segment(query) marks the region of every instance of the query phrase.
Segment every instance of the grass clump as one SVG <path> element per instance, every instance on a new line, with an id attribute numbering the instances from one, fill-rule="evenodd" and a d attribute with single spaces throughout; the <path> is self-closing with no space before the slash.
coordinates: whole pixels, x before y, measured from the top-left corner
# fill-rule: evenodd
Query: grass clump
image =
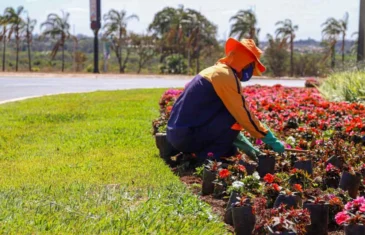
<path id="1" fill-rule="evenodd" d="M 343 72 L 335 73 L 329 76 L 322 84 L 319 89 L 323 96 L 332 101 L 340 101 L 359 102 L 357 101 L 365 102 L 365 71 L 349 71 Z"/>

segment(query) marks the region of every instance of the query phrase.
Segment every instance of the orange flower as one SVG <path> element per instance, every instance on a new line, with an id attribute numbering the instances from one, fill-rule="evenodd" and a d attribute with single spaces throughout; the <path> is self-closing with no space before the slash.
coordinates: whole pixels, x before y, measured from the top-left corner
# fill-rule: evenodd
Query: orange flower
<path id="1" fill-rule="evenodd" d="M 302 186 L 299 184 L 294 184 L 293 187 L 294 190 L 299 192 L 303 192 Z"/>
<path id="2" fill-rule="evenodd" d="M 329 205 L 342 205 L 343 204 L 340 198 L 336 197 L 335 197 L 331 199 L 330 199 L 329 203 L 331 204 Z"/>
<path id="3" fill-rule="evenodd" d="M 230 171 L 226 169 L 221 169 L 223 170 L 219 171 L 219 177 L 222 179 L 224 179 L 230 176 L 231 174 L 231 172 Z"/>
<path id="4" fill-rule="evenodd" d="M 270 184 L 273 183 L 273 182 L 275 178 L 275 176 L 269 173 L 265 175 L 263 179 L 265 182 Z"/>

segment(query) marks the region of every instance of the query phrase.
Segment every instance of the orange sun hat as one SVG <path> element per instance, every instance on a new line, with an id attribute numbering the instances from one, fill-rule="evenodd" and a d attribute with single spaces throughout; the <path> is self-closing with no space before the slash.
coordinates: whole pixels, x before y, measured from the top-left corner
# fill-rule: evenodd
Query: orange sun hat
<path id="1" fill-rule="evenodd" d="M 243 66 L 247 65 L 249 62 L 247 61 L 253 61 L 255 62 L 255 66 L 254 75 L 256 76 L 260 76 L 263 72 L 267 71 L 266 70 L 265 66 L 261 63 L 260 58 L 263 52 L 257 47 L 253 39 L 244 39 L 240 41 L 237 41 L 237 40 L 233 38 L 229 38 L 226 43 L 225 49 L 225 53 L 228 58 L 231 54 L 234 54 L 234 60 L 238 61 L 233 63 L 239 63 L 244 64 Z M 238 52 L 236 53 L 231 53 L 233 52 Z"/>

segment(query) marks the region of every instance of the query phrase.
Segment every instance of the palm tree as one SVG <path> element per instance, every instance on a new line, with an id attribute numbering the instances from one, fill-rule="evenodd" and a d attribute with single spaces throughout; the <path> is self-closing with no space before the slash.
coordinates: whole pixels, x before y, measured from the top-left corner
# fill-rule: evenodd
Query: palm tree
<path id="1" fill-rule="evenodd" d="M 237 14 L 230 18 L 230 22 L 234 20 L 234 22 L 231 27 L 230 37 L 231 36 L 238 36 L 239 41 L 243 38 L 245 38 L 254 39 L 257 45 L 259 45 L 258 34 L 261 30 L 256 28 L 257 21 L 255 13 L 251 10 L 239 10 Z"/>
<path id="2" fill-rule="evenodd" d="M 31 62 L 31 47 L 33 35 L 32 34 L 36 24 L 37 24 L 37 21 L 34 19 L 30 19 L 28 16 L 24 24 L 24 31 L 26 39 L 28 51 L 28 59 L 29 71 L 32 71 Z"/>
<path id="3" fill-rule="evenodd" d="M 335 66 L 335 47 L 339 36 L 341 32 L 341 27 L 340 22 L 333 18 L 328 18 L 322 25 L 322 27 L 324 27 L 322 31 L 323 38 L 327 41 L 328 41 L 330 49 L 330 53 L 332 58 L 331 63 L 331 68 L 334 68 Z"/>
<path id="4" fill-rule="evenodd" d="M 345 40 L 348 27 L 349 18 L 349 14 L 350 13 L 346 12 L 343 18 L 344 19 L 339 20 L 339 22 L 341 30 L 342 38 L 342 45 L 341 49 L 342 53 L 342 64 L 344 64 L 345 58 Z"/>
<path id="5" fill-rule="evenodd" d="M 290 67 L 291 74 L 292 78 L 294 75 L 294 58 L 293 60 L 294 47 L 295 31 L 299 30 L 298 29 L 298 25 L 293 25 L 291 20 L 289 19 L 285 19 L 287 20 L 277 22 L 276 25 L 277 26 L 281 25 L 280 26 L 276 31 L 276 35 L 279 37 L 281 37 L 285 40 L 289 39 L 290 41 Z"/>
<path id="6" fill-rule="evenodd" d="M 127 22 L 133 19 L 139 20 L 138 16 L 134 14 L 127 16 L 127 13 L 124 9 L 119 12 L 113 9 L 104 15 L 105 26 L 104 24 L 105 33 L 104 37 L 109 37 L 112 42 L 112 48 L 116 55 L 119 65 L 120 73 L 124 73 L 125 69 L 125 63 L 122 64 L 122 46 L 126 43 L 127 31 Z"/>
<path id="7" fill-rule="evenodd" d="M 69 18 L 70 14 L 63 11 L 62 12 L 62 16 L 52 13 L 47 16 L 47 20 L 43 23 L 41 25 L 41 30 L 44 26 L 46 28 L 45 29 L 42 33 L 42 37 L 48 36 L 54 39 L 58 36 L 58 39 L 55 45 L 51 54 L 52 59 L 54 59 L 59 49 L 62 48 L 62 72 L 64 72 L 64 70 L 65 66 L 64 61 L 65 41 L 71 37 L 71 35 L 69 31 L 70 29 Z"/>
<path id="8" fill-rule="evenodd" d="M 15 9 L 11 7 L 6 8 L 5 11 L 5 16 L 8 17 L 9 21 L 9 23 L 11 26 L 9 34 L 9 38 L 10 38 L 12 33 L 16 34 L 15 35 L 16 45 L 16 71 L 18 71 L 19 56 L 20 42 L 20 34 L 21 28 L 23 24 L 23 20 L 21 17 L 22 14 L 24 10 L 24 6 L 20 6 L 16 9 Z"/>
<path id="9" fill-rule="evenodd" d="M 2 64 L 2 69 L 3 73 L 5 71 L 6 59 L 6 43 L 8 38 L 7 36 L 8 28 L 7 28 L 9 20 L 8 19 L 6 16 L 0 16 L 0 27 L 2 27 L 2 33 L 0 35 L 0 42 L 2 39 L 3 43 L 3 47 Z"/>
<path id="10" fill-rule="evenodd" d="M 216 42 L 215 36 L 217 28 L 203 15 L 199 12 L 195 10 L 191 9 L 187 9 L 183 15 L 183 19 L 181 21 L 182 26 L 185 33 L 184 33 L 187 37 L 188 60 L 189 70 L 191 65 L 190 59 L 191 61 L 191 49 L 193 49 L 194 55 L 196 59 L 196 73 L 200 73 L 200 53 L 202 48 L 206 48 L 210 46 L 215 46 Z"/>

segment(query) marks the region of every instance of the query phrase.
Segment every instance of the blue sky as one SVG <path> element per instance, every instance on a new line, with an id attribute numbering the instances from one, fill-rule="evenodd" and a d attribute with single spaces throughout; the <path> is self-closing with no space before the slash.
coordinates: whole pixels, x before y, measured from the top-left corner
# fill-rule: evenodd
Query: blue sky
<path id="1" fill-rule="evenodd" d="M 179 4 L 183 4 L 186 8 L 192 8 L 200 11 L 211 21 L 218 26 L 218 35 L 219 39 L 224 39 L 228 37 L 230 27 L 229 18 L 240 9 L 254 9 L 258 18 L 258 23 L 261 30 L 260 39 L 265 41 L 267 32 L 273 34 L 275 31 L 275 22 L 289 18 L 300 27 L 297 33 L 297 39 L 303 39 L 312 38 L 317 40 L 321 40 L 321 29 L 320 25 L 329 17 L 342 18 L 346 11 L 350 13 L 350 19 L 348 35 L 350 37 L 352 33 L 358 30 L 359 4 L 360 0 L 228 0 L 223 1 L 221 0 L 171 0 L 102 0 L 102 14 L 113 8 L 119 10 L 126 9 L 129 14 L 136 13 L 139 17 L 141 21 L 131 21 L 128 26 L 129 30 L 139 33 L 145 32 L 155 13 L 167 6 L 177 7 Z M 37 19 L 39 23 L 45 21 L 47 14 L 52 13 L 60 13 L 61 9 L 71 13 L 71 24 L 74 28 L 75 32 L 89 35 L 93 34 L 89 28 L 89 0 L 14 0 L 10 1 L 0 0 L 0 12 L 2 13 L 6 7 L 10 6 L 15 7 L 22 5 L 26 8 L 30 17 Z M 37 27 L 37 32 L 39 32 L 39 27 Z"/>

